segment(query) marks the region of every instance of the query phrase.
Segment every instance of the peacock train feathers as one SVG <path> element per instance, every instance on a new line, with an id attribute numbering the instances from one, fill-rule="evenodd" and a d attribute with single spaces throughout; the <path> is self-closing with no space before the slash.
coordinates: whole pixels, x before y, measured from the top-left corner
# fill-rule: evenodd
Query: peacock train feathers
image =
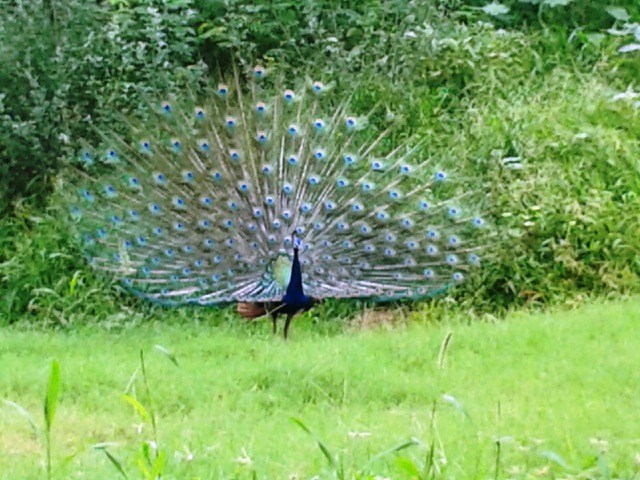
<path id="1" fill-rule="evenodd" d="M 238 73 L 230 84 L 219 84 L 200 102 L 189 92 L 159 104 L 151 121 L 129 124 L 129 135 L 103 134 L 104 146 L 82 150 L 68 193 L 71 214 L 92 267 L 120 278 L 131 291 L 153 301 L 172 304 L 282 301 L 291 280 L 294 250 L 304 293 L 315 299 L 360 297 L 376 300 L 431 296 L 464 279 L 465 274 L 479 262 L 487 227 L 476 210 L 463 208 L 468 192 L 456 184 L 456 174 L 421 156 L 421 149 L 407 140 L 390 147 L 389 128 L 377 133 L 367 125 L 370 115 L 358 116 L 351 111 L 349 97 L 336 97 L 336 92 L 319 81 L 283 88 L 261 67 L 256 67 L 246 89 L 241 88 Z"/>

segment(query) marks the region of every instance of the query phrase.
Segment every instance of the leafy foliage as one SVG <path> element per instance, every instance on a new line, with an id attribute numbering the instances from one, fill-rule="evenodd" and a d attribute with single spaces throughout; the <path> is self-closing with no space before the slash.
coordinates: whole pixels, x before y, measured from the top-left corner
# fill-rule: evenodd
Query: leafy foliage
<path id="1" fill-rule="evenodd" d="M 579 292 L 613 294 L 637 290 L 639 272 L 637 239 L 640 210 L 637 159 L 640 153 L 637 84 L 640 73 L 639 53 L 628 46 L 637 43 L 637 3 L 568 2 L 552 6 L 547 2 L 495 1 L 510 11 L 486 9 L 488 2 L 437 1 L 424 8 L 424 2 L 366 2 L 316 0 L 312 2 L 260 1 L 142 0 L 125 2 L 49 2 L 41 9 L 37 3 L 7 2 L 0 24 L 0 81 L 5 88 L 0 96 L 0 193 L 5 205 L 14 200 L 14 215 L 0 219 L 0 311 L 4 323 L 23 318 L 46 324 L 65 325 L 92 318 L 111 324 L 124 317 L 152 313 L 157 318 L 170 318 L 159 309 L 143 306 L 88 270 L 71 234 L 61 225 L 55 197 L 46 202 L 51 180 L 64 160 L 75 155 L 81 137 L 93 141 L 94 125 L 116 125 L 120 113 L 142 116 L 146 100 L 203 80 L 206 60 L 215 78 L 232 57 L 246 63 L 260 56 L 288 75 L 320 69 L 326 77 L 356 87 L 353 104 L 364 111 L 374 102 L 403 125 L 403 135 L 414 133 L 425 139 L 424 157 L 463 162 L 470 190 L 483 191 L 498 234 L 494 256 L 485 266 L 482 275 L 450 296 L 466 308 L 492 312 L 518 304 L 564 301 Z M 344 315 L 351 308 L 329 304 L 311 315 Z M 15 199 L 37 192 L 32 200 L 22 203 Z"/>
<path id="2" fill-rule="evenodd" d="M 81 1 L 15 2 L 6 0 L 1 2 L 3 14 L 0 20 L 0 84 L 4 86 L 0 99 L 0 211 L 5 210 L 10 202 L 23 196 L 34 194 L 41 200 L 50 189 L 47 179 L 59 169 L 61 159 L 72 155 L 80 138 L 92 138 L 95 134 L 91 124 L 111 121 L 115 112 L 135 111 L 140 108 L 142 96 L 157 95 L 169 88 L 179 88 L 180 82 L 195 82 L 203 68 L 197 64 L 195 31 L 189 26 L 193 15 L 189 8 L 189 2 L 140 1 L 128 6 L 120 4 L 109 9 L 97 3 Z"/>

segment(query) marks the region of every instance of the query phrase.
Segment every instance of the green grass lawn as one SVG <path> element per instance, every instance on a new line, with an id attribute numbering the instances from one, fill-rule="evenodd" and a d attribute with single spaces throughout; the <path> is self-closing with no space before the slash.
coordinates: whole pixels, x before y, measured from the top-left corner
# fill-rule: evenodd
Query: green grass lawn
<path id="1" fill-rule="evenodd" d="M 122 397 L 139 363 L 139 349 L 145 349 L 146 369 L 158 422 L 160 446 L 168 455 L 163 479 L 251 478 L 255 471 L 256 478 L 332 478 L 333 472 L 313 438 L 290 419 L 299 418 L 323 441 L 344 466 L 346 478 L 411 478 L 411 465 L 421 466 L 434 444 L 435 474 L 447 478 L 495 478 L 496 440 L 501 440 L 498 478 L 576 477 L 585 478 L 640 478 L 640 299 L 614 304 L 596 304 L 574 311 L 532 315 L 518 314 L 497 323 L 451 320 L 438 323 L 421 322 L 371 330 L 346 329 L 338 333 L 309 325 L 305 318 L 293 324 L 291 341 L 271 337 L 268 321 L 253 325 L 147 325 L 108 331 L 100 326 L 69 332 L 33 331 L 11 328 L 0 331 L 0 397 L 22 404 L 42 423 L 42 404 L 51 358 L 59 360 L 62 373 L 62 391 L 53 430 L 54 478 L 111 479 L 120 477 L 103 453 L 91 448 L 99 442 L 115 442 L 108 450 L 121 461 L 130 478 L 142 478 L 135 464 L 142 443 L 152 438 L 151 428 Z M 44 478 L 42 449 L 25 419 L 9 406 L 0 404 L 0 479 Z M 414 436 L 421 443 L 366 464 L 377 454 Z M 130 391 L 146 404 L 142 379 L 139 372 Z M 178 368 L 152 347 L 159 343 L 176 354 Z M 453 334 L 441 368 L 438 354 L 449 331 Z"/>

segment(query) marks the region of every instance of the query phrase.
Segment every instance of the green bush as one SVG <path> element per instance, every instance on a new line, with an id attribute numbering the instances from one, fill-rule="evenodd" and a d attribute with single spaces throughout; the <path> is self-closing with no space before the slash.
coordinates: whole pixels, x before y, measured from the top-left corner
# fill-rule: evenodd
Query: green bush
<path id="1" fill-rule="evenodd" d="M 128 3 L 112 2 L 117 5 L 108 8 L 97 3 L 80 0 L 16 2 L 6 0 L 0 3 L 3 13 L 0 19 L 0 133 L 0 212 L 6 210 L 9 203 L 24 196 L 33 195 L 41 201 L 50 189 L 47 179 L 58 171 L 62 159 L 72 155 L 81 138 L 95 139 L 94 124 L 109 123 L 117 112 L 130 112 L 139 109 L 143 97 L 149 95 L 157 96 L 166 91 L 197 80 L 203 69 L 198 60 L 196 33 L 191 24 L 195 17 L 188 1 L 148 0 Z"/>
<path id="2" fill-rule="evenodd" d="M 541 83 L 523 87 L 517 91 L 469 102 L 465 120 L 457 133 L 437 147 L 465 161 L 466 171 L 483 179 L 497 230 L 495 241 L 497 248 L 475 292 L 476 298 L 483 290 L 486 303 L 493 305 L 535 301 L 546 303 L 562 300 L 572 292 L 608 293 L 637 291 L 640 284 L 640 165 L 640 112 L 629 103 L 611 101 L 613 92 L 602 80 L 585 77 L 577 80 L 574 73 L 558 71 Z"/>

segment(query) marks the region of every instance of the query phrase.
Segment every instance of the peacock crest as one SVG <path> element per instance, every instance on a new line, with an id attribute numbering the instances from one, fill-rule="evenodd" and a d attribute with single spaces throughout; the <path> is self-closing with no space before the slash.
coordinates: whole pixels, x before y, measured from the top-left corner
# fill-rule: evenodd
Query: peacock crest
<path id="1" fill-rule="evenodd" d="M 278 301 L 285 295 L 291 276 L 294 246 L 299 258 L 304 293 L 314 298 L 370 298 L 375 300 L 431 296 L 462 280 L 470 269 L 479 265 L 487 225 L 475 209 L 465 208 L 468 193 L 456 181 L 456 173 L 441 168 L 433 160 L 423 157 L 421 145 L 411 138 L 392 145 L 389 139 L 392 126 L 377 130 L 368 124 L 374 110 L 359 116 L 352 111 L 349 96 L 338 97 L 334 87 L 315 80 L 289 86 L 270 78 L 269 71 L 259 66 L 253 70 L 244 89 L 237 71 L 232 82 L 218 84 L 202 99 L 188 92 L 158 104 L 151 119 L 141 124 L 130 122 L 128 136 L 105 132 L 103 146 L 83 149 L 68 192 L 72 216 L 91 266 L 120 278 L 131 291 L 150 300 L 172 304 Z"/>

